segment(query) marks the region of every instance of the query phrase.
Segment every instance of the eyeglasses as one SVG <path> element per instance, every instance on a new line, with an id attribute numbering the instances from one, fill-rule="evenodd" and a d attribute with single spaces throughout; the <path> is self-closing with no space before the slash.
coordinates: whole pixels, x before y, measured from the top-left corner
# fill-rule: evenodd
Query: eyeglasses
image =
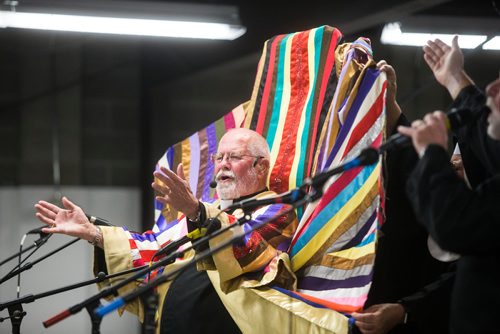
<path id="1" fill-rule="evenodd" d="M 263 157 L 261 156 L 256 156 L 244 154 L 234 152 L 230 152 L 228 153 L 216 153 L 211 155 L 210 158 L 213 163 L 220 163 L 224 160 L 224 156 L 231 163 L 235 163 L 241 161 L 245 157 L 250 157 L 259 159 Z"/>

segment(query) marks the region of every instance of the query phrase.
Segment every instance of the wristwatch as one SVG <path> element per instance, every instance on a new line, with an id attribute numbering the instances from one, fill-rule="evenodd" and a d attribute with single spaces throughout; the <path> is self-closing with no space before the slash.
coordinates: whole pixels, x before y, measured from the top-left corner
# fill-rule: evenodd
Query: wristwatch
<path id="1" fill-rule="evenodd" d="M 103 237 L 102 236 L 102 232 L 100 227 L 96 225 L 94 225 L 96 229 L 96 231 L 93 239 L 89 241 L 88 241 L 91 245 L 96 246 L 100 245 L 102 242 Z"/>

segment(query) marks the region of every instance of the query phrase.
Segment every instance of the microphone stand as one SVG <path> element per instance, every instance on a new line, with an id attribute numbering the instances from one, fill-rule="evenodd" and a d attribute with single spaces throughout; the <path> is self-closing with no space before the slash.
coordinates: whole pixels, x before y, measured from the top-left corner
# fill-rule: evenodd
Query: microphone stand
<path id="1" fill-rule="evenodd" d="M 21 251 L 16 253 L 11 256 L 0 262 L 0 266 L 1 266 L 6 263 L 15 258 L 20 256 L 22 254 L 36 247 L 38 248 L 45 243 L 52 234 L 51 234 L 44 236 L 39 238 L 39 239 L 34 241 L 33 244 L 28 247 L 25 248 Z"/>
<path id="2" fill-rule="evenodd" d="M 12 329 L 12 333 L 15 334 L 20 334 L 20 328 L 22 320 L 26 313 L 27 312 L 23 311 L 22 305 L 18 304 L 10 306 L 9 305 L 8 312 L 9 312 L 9 316 L 4 318 L 0 318 L 0 322 L 2 322 L 7 319 L 11 319 Z"/>
<path id="3" fill-rule="evenodd" d="M 63 320 L 71 315 L 76 314 L 89 305 L 93 305 L 97 301 L 111 295 L 118 296 L 118 289 L 142 277 L 149 272 L 160 267 L 173 263 L 179 255 L 197 247 L 208 241 L 212 237 L 214 237 L 239 224 L 233 224 L 216 231 L 209 236 L 201 238 L 183 251 L 172 253 L 160 260 L 154 263 L 150 266 L 137 268 L 139 270 L 133 275 L 114 285 L 101 290 L 100 292 L 95 295 L 90 297 L 82 302 L 71 307 L 61 312 L 49 319 L 43 322 L 43 325 L 47 328 Z M 179 243 L 177 247 L 181 246 Z"/>
<path id="4" fill-rule="evenodd" d="M 292 206 L 289 210 L 286 210 L 275 217 L 273 217 L 259 224 L 257 224 L 249 228 L 249 230 L 238 234 L 231 238 L 223 242 L 212 249 L 207 249 L 198 253 L 184 265 L 177 268 L 156 278 L 150 282 L 137 288 L 131 292 L 126 294 L 122 297 L 118 297 L 107 305 L 101 306 L 94 311 L 97 315 L 102 317 L 120 307 L 121 307 L 153 289 L 157 286 L 166 282 L 171 279 L 174 275 L 201 260 L 209 257 L 235 242 L 240 241 L 242 237 L 258 228 L 263 226 L 273 220 L 286 214 L 295 209 L 296 206 Z M 237 224 L 230 225 L 231 227 L 238 226 L 247 221 L 248 215 L 245 214 L 242 218 L 239 219 Z M 170 256 L 182 257 L 185 251 L 178 251 Z M 300 199 L 297 203 L 305 204 L 308 200 Z M 211 234 L 207 239 L 208 240 L 214 237 Z"/>
<path id="5" fill-rule="evenodd" d="M 6 281 L 22 272 L 32 268 L 35 264 L 36 264 L 67 247 L 80 240 L 80 238 L 76 238 L 69 242 L 50 252 L 38 259 L 33 262 L 28 262 L 24 265 L 23 266 L 12 271 L 6 275 L 1 279 L 0 280 L 0 284 L 1 284 Z"/>
<path id="6" fill-rule="evenodd" d="M 40 231 L 43 226 L 40 228 L 36 229 L 29 232 L 27 233 L 33 232 L 37 229 L 43 236 L 39 238 L 40 239 L 34 241 L 34 244 L 30 246 L 0 262 L 0 266 L 13 259 L 30 250 L 35 247 L 39 247 L 47 241 L 53 234 L 46 234 Z M 86 214 L 85 213 L 86 216 L 92 224 L 100 226 L 115 226 L 104 219 Z"/>
<path id="7" fill-rule="evenodd" d="M 0 311 L 8 307 L 9 317 L 4 318 L 0 318 L 0 322 L 10 318 L 12 323 L 12 334 L 18 334 L 20 331 L 20 327 L 22 319 L 27 313 L 23 311 L 22 304 L 34 302 L 35 300 L 72 290 L 99 282 L 131 273 L 147 267 L 145 266 L 129 269 L 118 273 L 107 275 L 100 271 L 97 276 L 93 279 L 77 283 L 45 292 L 38 294 L 29 294 L 19 298 L 6 302 L 0 304 Z M 97 300 L 94 307 L 88 307 L 87 309 L 92 321 L 92 334 L 99 334 L 99 328 L 102 318 L 95 315 L 93 311 L 95 307 L 100 306 Z"/>
<path id="8" fill-rule="evenodd" d="M 311 186 L 315 190 L 312 196 L 311 202 L 316 200 L 320 198 L 323 194 L 323 187 L 327 180 L 334 175 L 338 174 L 345 171 L 358 167 L 364 166 L 371 165 L 377 162 L 380 154 L 383 152 L 374 148 L 371 147 L 363 149 L 358 156 L 342 164 L 327 171 L 319 173 L 311 178 L 306 179 L 301 187 L 307 186 Z"/>
<path id="9" fill-rule="evenodd" d="M 299 188 L 311 186 L 315 190 L 311 195 L 304 192 L 294 192 L 298 195 L 294 199 L 290 201 L 291 208 L 259 224 L 256 224 L 247 230 L 237 234 L 211 249 L 207 249 L 198 253 L 189 261 L 184 265 L 167 273 L 157 277 L 150 282 L 137 288 L 121 297 L 118 297 L 107 305 L 101 306 L 95 310 L 95 314 L 102 317 L 120 307 L 132 301 L 170 279 L 174 275 L 199 261 L 209 257 L 230 245 L 241 240 L 245 235 L 290 212 L 296 208 L 320 198 L 322 194 L 322 187 L 331 176 L 356 167 L 368 165 L 375 163 L 378 159 L 379 154 L 377 150 L 373 148 L 367 148 L 361 152 L 359 156 L 337 167 L 325 172 L 319 174 L 309 179 Z M 250 215 L 244 207 L 244 216 L 238 220 L 238 224 L 230 225 L 227 227 L 240 226 L 245 222 L 250 219 Z M 263 205 L 257 200 L 249 203 L 252 207 L 257 207 Z M 171 256 L 182 257 L 186 250 L 171 254 Z M 200 244 L 205 238 L 207 241 L 214 237 L 216 233 L 212 234 L 199 240 Z M 263 203 L 269 204 L 269 199 L 262 199 Z M 219 229 L 217 232 L 223 231 Z"/>

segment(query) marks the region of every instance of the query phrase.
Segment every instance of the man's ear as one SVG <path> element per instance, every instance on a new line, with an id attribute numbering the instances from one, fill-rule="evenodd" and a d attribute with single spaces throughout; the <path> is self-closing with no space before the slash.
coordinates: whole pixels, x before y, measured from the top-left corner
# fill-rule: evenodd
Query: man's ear
<path id="1" fill-rule="evenodd" d="M 269 169 L 270 163 L 268 159 L 264 158 L 260 158 L 260 159 L 256 159 L 254 163 L 254 167 L 256 167 L 259 172 L 267 172 Z M 260 162 L 258 161 L 260 160 Z"/>

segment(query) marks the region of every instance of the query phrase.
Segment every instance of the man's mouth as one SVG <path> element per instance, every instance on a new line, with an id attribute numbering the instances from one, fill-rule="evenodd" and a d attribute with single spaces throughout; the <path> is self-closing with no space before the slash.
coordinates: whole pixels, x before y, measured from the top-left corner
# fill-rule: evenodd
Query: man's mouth
<path id="1" fill-rule="evenodd" d="M 217 182 L 230 182 L 234 180 L 234 176 L 225 174 L 224 174 L 217 176 Z"/>
<path id="2" fill-rule="evenodd" d="M 218 182 L 222 182 L 231 181 L 235 178 L 229 176 L 223 175 L 224 176 L 220 176 L 218 180 Z"/>

